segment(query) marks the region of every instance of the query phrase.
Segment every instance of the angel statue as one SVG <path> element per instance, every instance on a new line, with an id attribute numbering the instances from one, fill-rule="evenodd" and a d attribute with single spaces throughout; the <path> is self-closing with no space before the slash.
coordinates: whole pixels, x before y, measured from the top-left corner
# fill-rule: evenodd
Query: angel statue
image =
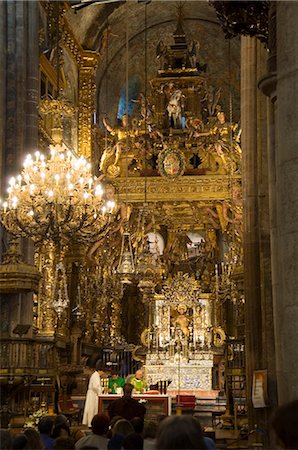
<path id="1" fill-rule="evenodd" d="M 107 147 L 104 151 L 101 158 L 100 165 L 100 170 L 104 173 L 108 173 L 112 177 L 117 177 L 120 173 L 120 167 L 118 166 L 118 162 L 122 152 L 124 150 L 126 143 L 126 138 L 127 134 L 132 137 L 133 133 L 132 130 L 128 129 L 128 119 L 125 113 L 122 117 L 122 123 L 120 127 L 114 128 L 106 121 L 105 117 L 102 118 L 103 124 L 107 130 L 114 139 L 114 144 Z"/>
<path id="2" fill-rule="evenodd" d="M 159 70 L 163 70 L 168 67 L 168 51 L 167 47 L 162 40 L 160 40 L 157 46 L 156 51 L 156 57 L 159 62 Z"/>
<path id="3" fill-rule="evenodd" d="M 138 99 L 132 99 L 130 100 L 134 103 L 138 103 L 140 107 L 140 113 L 143 121 L 146 119 L 147 122 L 151 123 L 154 113 L 154 105 L 151 104 L 145 97 L 144 93 L 140 92 Z"/>
<path id="4" fill-rule="evenodd" d="M 205 85 L 205 95 L 203 99 L 202 98 L 202 102 L 206 101 L 206 105 L 209 117 L 210 117 L 214 116 L 218 108 L 218 104 L 221 94 L 221 88 L 215 90 L 214 87 Z"/>
<path id="5" fill-rule="evenodd" d="M 197 68 L 198 59 L 198 55 L 200 47 L 200 45 L 199 41 L 193 40 L 192 40 L 189 45 L 188 48 L 188 55 L 189 61 L 191 68 Z"/>

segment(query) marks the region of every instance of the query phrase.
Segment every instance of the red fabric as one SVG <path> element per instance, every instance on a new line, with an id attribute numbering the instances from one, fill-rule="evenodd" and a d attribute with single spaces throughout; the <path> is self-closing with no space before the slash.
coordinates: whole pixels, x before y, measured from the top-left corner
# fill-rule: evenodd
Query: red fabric
<path id="1" fill-rule="evenodd" d="M 196 403 L 196 397 L 193 395 L 177 395 L 176 397 L 176 401 L 180 406 L 185 407 L 194 408 Z"/>

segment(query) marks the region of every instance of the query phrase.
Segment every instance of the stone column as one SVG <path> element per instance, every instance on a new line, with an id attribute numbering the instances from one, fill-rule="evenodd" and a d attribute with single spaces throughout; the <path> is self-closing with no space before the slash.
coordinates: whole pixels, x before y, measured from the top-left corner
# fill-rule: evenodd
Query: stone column
<path id="1" fill-rule="evenodd" d="M 270 405 L 274 407 L 277 403 L 277 385 L 276 362 L 275 346 L 274 325 L 274 313 L 273 309 L 274 303 L 274 299 L 278 298 L 279 280 L 278 270 L 276 266 L 276 247 L 278 239 L 276 224 L 276 177 L 275 124 L 276 90 L 276 2 L 271 2 L 269 10 L 269 30 L 268 49 L 267 68 L 266 75 L 262 74 L 258 85 L 260 90 L 268 97 L 266 106 L 267 110 L 267 159 L 268 181 L 268 194 L 264 189 L 263 194 L 268 195 L 269 215 L 264 222 L 266 229 L 270 228 L 270 242 L 267 246 L 265 252 L 270 252 L 271 274 L 271 291 L 268 286 L 264 285 L 266 290 L 264 299 L 268 314 L 268 319 L 265 324 L 268 336 L 270 336 L 270 342 L 267 342 L 266 352 L 268 371 L 268 392 Z M 265 268 L 269 273 L 269 267 Z"/>
<path id="2" fill-rule="evenodd" d="M 1 155 L 0 159 L 2 187 L 5 193 L 9 177 L 18 173 L 21 169 L 25 153 L 31 152 L 37 148 L 38 140 L 38 113 L 37 109 L 38 97 L 38 32 L 39 10 L 38 2 L 26 1 L 12 1 L 0 3 L 0 46 L 2 54 L 1 61 L 0 113 L 1 117 Z M 22 294 L 15 299 L 20 305 L 20 313 L 16 320 L 29 324 L 32 320 L 32 294 Z M 22 251 L 27 261 L 33 262 L 33 246 L 25 240 L 22 245 Z M 11 312 L 11 320 L 14 321 L 15 311 L 12 307 Z"/>
<path id="3" fill-rule="evenodd" d="M 247 397 L 249 413 L 249 424 L 252 429 L 256 421 L 251 399 L 253 370 L 261 367 L 261 312 L 260 289 L 260 269 L 259 252 L 258 223 L 258 196 L 257 183 L 258 179 L 257 162 L 257 113 L 256 90 L 257 44 L 256 39 L 242 36 L 241 41 L 241 122 L 243 128 L 241 142 L 243 154 L 243 190 L 244 208 L 243 212 L 244 232 L 243 238 L 244 252 L 244 284 L 246 304 L 245 319 L 246 353 Z"/>
<path id="4" fill-rule="evenodd" d="M 5 107 L 6 85 L 6 80 L 5 76 L 6 72 L 5 44 L 6 40 L 6 29 L 5 12 L 6 6 L 5 2 L 1 2 L 0 5 L 0 58 L 1 62 L 0 67 L 0 181 L 0 199 L 4 200 L 3 199 L 4 187 L 4 159 L 5 137 L 6 108 Z M 4 253 L 5 249 L 3 247 L 3 230 L 0 226 L 0 256 Z"/>
<path id="5" fill-rule="evenodd" d="M 267 369 L 270 388 L 270 405 L 276 404 L 275 385 L 276 374 L 275 369 L 273 323 L 271 277 L 268 181 L 267 130 L 267 114 L 266 99 L 257 89 L 257 82 L 266 70 L 264 63 L 266 59 L 265 48 L 254 38 L 242 37 L 241 52 L 242 59 L 241 72 L 241 120 L 243 131 L 241 144 L 243 152 L 243 188 L 244 210 L 244 280 L 246 304 L 245 318 L 247 393 L 249 416 L 249 424 L 251 429 L 256 425 L 264 428 L 268 428 L 268 412 L 267 408 L 255 409 L 252 403 L 252 387 L 254 370 Z"/>
<path id="6" fill-rule="evenodd" d="M 275 338 L 276 345 L 277 379 L 279 403 L 284 403 L 297 398 L 298 374 L 297 368 L 298 362 L 298 276 L 298 169 L 298 154 L 297 150 L 298 134 L 298 30 L 297 26 L 298 12 L 298 2 L 277 2 L 277 101 L 278 105 L 276 113 L 276 195 L 277 239 L 276 252 L 273 256 L 276 260 L 279 282 L 278 296 L 274 300 Z"/>

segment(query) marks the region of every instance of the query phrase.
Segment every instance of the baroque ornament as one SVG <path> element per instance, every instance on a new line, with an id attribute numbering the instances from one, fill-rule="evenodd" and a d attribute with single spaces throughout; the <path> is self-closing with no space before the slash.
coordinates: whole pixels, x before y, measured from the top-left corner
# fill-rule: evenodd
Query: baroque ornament
<path id="1" fill-rule="evenodd" d="M 158 168 L 160 175 L 165 177 L 172 178 L 176 178 L 182 176 L 185 170 L 185 158 L 183 154 L 178 149 L 166 148 L 159 154 L 158 159 Z"/>
<path id="2" fill-rule="evenodd" d="M 179 273 L 173 276 L 168 278 L 165 282 L 163 286 L 162 293 L 167 301 L 170 301 L 171 305 L 175 307 L 182 305 L 186 307 L 192 307 L 197 303 L 199 299 L 200 289 L 199 282 L 192 276 L 186 273 L 179 272 Z"/>

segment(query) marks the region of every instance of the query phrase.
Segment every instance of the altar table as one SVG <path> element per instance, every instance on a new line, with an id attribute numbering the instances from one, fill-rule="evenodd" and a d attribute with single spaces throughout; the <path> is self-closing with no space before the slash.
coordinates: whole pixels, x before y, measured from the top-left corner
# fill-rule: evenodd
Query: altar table
<path id="1" fill-rule="evenodd" d="M 133 395 L 136 400 L 145 400 L 144 405 L 147 411 L 146 414 L 146 418 L 149 419 L 153 418 L 159 415 L 171 415 L 171 397 L 167 395 L 162 394 L 156 395 L 145 394 Z M 99 396 L 98 411 L 100 413 L 107 413 L 108 406 L 112 401 L 117 399 L 121 397 L 121 395 L 108 394 L 104 394 Z"/>

